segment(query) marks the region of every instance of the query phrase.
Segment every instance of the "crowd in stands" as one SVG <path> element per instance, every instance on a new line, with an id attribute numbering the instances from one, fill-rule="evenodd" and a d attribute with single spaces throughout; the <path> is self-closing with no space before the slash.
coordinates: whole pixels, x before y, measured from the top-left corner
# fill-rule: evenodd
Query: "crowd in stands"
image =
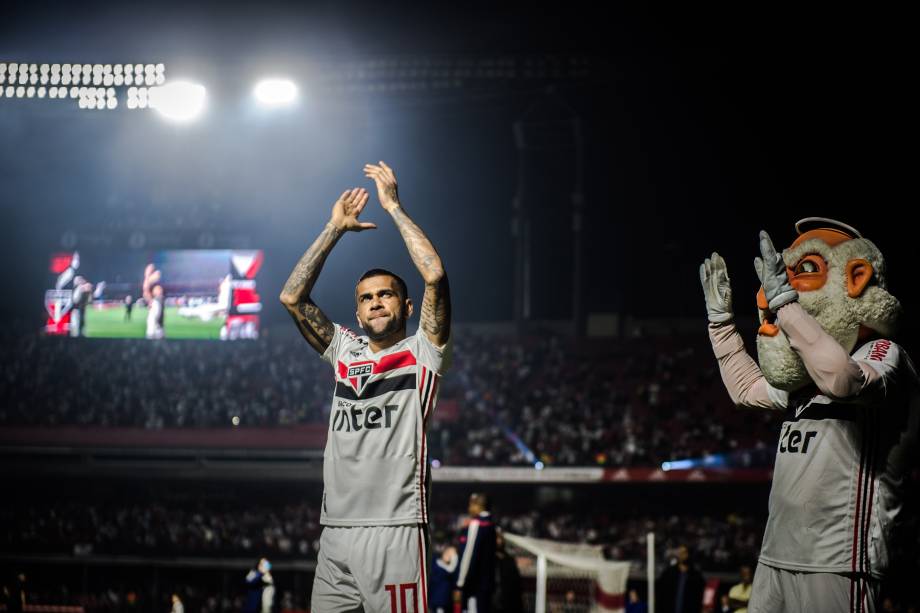
<path id="1" fill-rule="evenodd" d="M 231 427 L 236 416 L 241 426 L 284 426 L 294 424 L 324 422 L 332 381 L 328 367 L 314 356 L 305 344 L 265 339 L 255 342 L 222 343 L 215 341 L 152 342 L 138 339 L 112 340 L 49 338 L 27 335 L 9 339 L 0 346 L 0 425 L 130 427 L 152 429 L 183 427 Z"/>
<path id="2" fill-rule="evenodd" d="M 7 506 L 0 510 L 0 520 L 8 529 L 3 533 L 0 551 L 86 556 L 105 555 L 227 557 L 246 558 L 264 555 L 276 559 L 316 560 L 320 537 L 319 510 L 315 503 L 297 502 L 269 505 L 196 501 L 192 503 L 158 502 L 97 502 L 73 500 L 56 503 L 29 503 Z M 727 569 L 756 558 L 764 528 L 763 518 L 734 514 L 718 515 L 645 515 L 640 513 L 628 518 L 614 518 L 602 509 L 582 513 L 537 511 L 497 517 L 503 528 L 513 533 L 556 540 L 604 545 L 610 559 L 641 560 L 645 556 L 647 532 L 655 532 L 660 561 L 679 543 L 692 543 L 703 568 Z M 463 517 L 453 511 L 433 515 L 433 540 L 442 545 L 456 534 Z"/>
<path id="3" fill-rule="evenodd" d="M 446 465 L 500 465 L 533 464 L 537 458 L 549 466 L 656 466 L 663 461 L 730 453 L 740 465 L 771 465 L 780 414 L 735 409 L 726 395 L 705 337 L 572 341 L 553 335 L 514 337 L 458 333 L 452 371 L 445 377 L 440 395 L 442 405 L 454 407 L 436 414 L 429 436 L 433 457 Z M 8 338 L 0 346 L 0 426 L 37 425 L 118 426 L 140 428 L 283 426 L 294 424 L 322 424 L 327 421 L 333 380 L 330 370 L 297 335 L 268 331 L 261 340 L 248 342 L 111 340 L 48 338 L 31 335 Z"/>

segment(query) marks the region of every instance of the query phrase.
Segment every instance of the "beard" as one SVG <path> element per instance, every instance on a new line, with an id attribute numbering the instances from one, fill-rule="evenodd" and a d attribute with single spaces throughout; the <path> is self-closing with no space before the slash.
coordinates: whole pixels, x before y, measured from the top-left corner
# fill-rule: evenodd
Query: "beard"
<path id="1" fill-rule="evenodd" d="M 405 329 L 406 323 L 405 318 L 398 314 L 392 317 L 386 319 L 386 323 L 383 328 L 375 329 L 372 324 L 374 320 L 363 323 L 362 327 L 366 334 L 371 340 L 376 341 L 383 340 Z"/>
<path id="2" fill-rule="evenodd" d="M 863 295 L 855 299 L 847 296 L 844 285 L 828 283 L 822 290 L 799 293 L 799 304 L 850 354 L 856 349 L 861 325 L 866 325 L 880 334 L 887 336 L 893 332 L 901 310 L 898 301 L 885 290 L 878 287 L 869 287 Z M 757 335 L 758 363 L 770 386 L 786 391 L 793 391 L 813 382 L 803 362 L 791 346 L 787 336 L 781 331 L 773 337 Z"/>
<path id="3" fill-rule="evenodd" d="M 759 366 L 768 383 L 773 387 L 784 391 L 791 392 L 808 384 L 811 380 L 803 362 L 796 352 L 792 349 L 787 338 L 781 330 L 777 335 L 773 337 L 758 335 L 756 340 Z"/>

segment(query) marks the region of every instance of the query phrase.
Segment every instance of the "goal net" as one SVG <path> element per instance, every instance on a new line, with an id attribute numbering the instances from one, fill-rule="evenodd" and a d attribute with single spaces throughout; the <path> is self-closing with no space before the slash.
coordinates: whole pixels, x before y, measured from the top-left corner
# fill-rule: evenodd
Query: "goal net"
<path id="1" fill-rule="evenodd" d="M 516 557 L 522 578 L 524 610 L 540 613 L 623 613 L 625 609 L 625 591 L 630 569 L 630 562 L 615 562 L 604 559 L 601 547 L 577 543 L 569 543 L 526 537 L 505 532 L 504 536 L 510 553 Z"/>

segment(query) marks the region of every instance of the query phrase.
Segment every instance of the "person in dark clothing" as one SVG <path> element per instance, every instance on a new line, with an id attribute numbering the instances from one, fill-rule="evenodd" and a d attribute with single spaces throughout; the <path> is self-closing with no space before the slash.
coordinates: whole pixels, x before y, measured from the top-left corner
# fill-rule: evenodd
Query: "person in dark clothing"
<path id="1" fill-rule="evenodd" d="M 456 548 L 449 546 L 433 562 L 429 578 L 429 612 L 434 613 L 449 613 L 453 612 L 452 597 L 453 588 L 456 582 L 457 570 L 459 563 L 459 558 Z"/>
<path id="2" fill-rule="evenodd" d="M 521 577 L 515 558 L 507 552 L 502 531 L 499 527 L 496 531 L 496 543 L 497 587 L 493 604 L 494 610 L 504 613 L 522 613 L 523 609 Z"/>
<path id="3" fill-rule="evenodd" d="M 629 589 L 627 596 L 627 600 L 625 609 L 625 613 L 648 613 L 648 603 L 642 602 L 636 589 Z"/>
<path id="4" fill-rule="evenodd" d="M 496 528 L 495 523 L 488 509 L 488 498 L 483 493 L 473 493 L 470 498 L 468 508 L 470 519 L 460 536 L 460 560 L 454 598 L 455 603 L 459 602 L 463 611 L 473 611 L 477 613 L 490 613 L 495 580 L 496 556 Z"/>
<path id="5" fill-rule="evenodd" d="M 24 573 L 18 573 L 14 578 L 8 594 L 7 609 L 7 613 L 22 613 L 27 601 L 26 596 L 26 577 Z"/>
<path id="6" fill-rule="evenodd" d="M 273 581 L 270 572 L 271 566 L 267 559 L 263 558 L 258 562 L 256 567 L 249 571 L 245 579 L 247 592 L 243 608 L 243 613 L 264 613 L 264 592 L 269 589 L 273 592 Z"/>
<path id="7" fill-rule="evenodd" d="M 687 545 L 680 545 L 677 550 L 676 561 L 664 571 L 658 579 L 656 591 L 656 609 L 662 613 L 701 613 L 705 581 L 702 574 L 692 563 Z"/>

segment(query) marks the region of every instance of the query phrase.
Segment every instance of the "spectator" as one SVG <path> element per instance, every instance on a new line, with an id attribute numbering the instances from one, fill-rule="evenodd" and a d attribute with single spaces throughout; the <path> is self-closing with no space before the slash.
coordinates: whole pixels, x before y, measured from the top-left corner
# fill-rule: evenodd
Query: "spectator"
<path id="1" fill-rule="evenodd" d="M 747 613 L 747 606 L 751 596 L 752 582 L 753 575 L 751 566 L 747 565 L 742 565 L 739 570 L 741 581 L 730 589 L 729 594 L 730 603 L 736 613 Z"/>
<path id="2" fill-rule="evenodd" d="M 685 544 L 681 544 L 677 549 L 675 561 L 665 570 L 659 578 L 656 590 L 656 605 L 658 610 L 664 613 L 701 613 L 705 582 L 701 573 L 692 563 L 689 549 Z"/>
<path id="3" fill-rule="evenodd" d="M 429 588 L 429 608 L 432 613 L 449 613 L 453 611 L 452 598 L 453 586 L 455 585 L 459 558 L 456 548 L 448 545 L 434 561 L 430 575 Z"/>

